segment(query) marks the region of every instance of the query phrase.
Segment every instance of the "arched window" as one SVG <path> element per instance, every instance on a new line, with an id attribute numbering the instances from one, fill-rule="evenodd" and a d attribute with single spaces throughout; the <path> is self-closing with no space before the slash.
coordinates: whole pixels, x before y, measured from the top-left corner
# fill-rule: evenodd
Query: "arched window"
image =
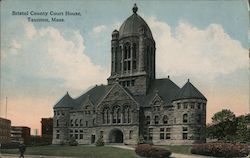
<path id="1" fill-rule="evenodd" d="M 155 124 L 159 124 L 159 116 L 155 116 Z"/>
<path id="2" fill-rule="evenodd" d="M 103 111 L 103 124 L 109 124 L 110 122 L 110 112 L 108 108 L 105 108 Z"/>
<path id="3" fill-rule="evenodd" d="M 150 121 L 150 116 L 146 116 L 146 124 L 149 125 L 150 125 L 151 119 Z"/>
<path id="4" fill-rule="evenodd" d="M 188 114 L 183 114 L 183 123 L 187 123 L 188 121 Z"/>
<path id="5" fill-rule="evenodd" d="M 113 123 L 121 123 L 121 111 L 119 106 L 115 106 L 113 110 Z"/>
<path id="6" fill-rule="evenodd" d="M 124 59 L 127 59 L 128 49 L 126 45 L 124 48 Z"/>
<path id="7" fill-rule="evenodd" d="M 164 115 L 163 118 L 163 124 L 168 124 L 168 119 L 167 115 Z"/>
<path id="8" fill-rule="evenodd" d="M 130 108 L 131 107 L 127 106 L 124 108 L 124 116 L 123 114 L 124 118 L 123 122 L 126 123 L 130 123 L 131 121 Z"/>
<path id="9" fill-rule="evenodd" d="M 131 57 L 131 47 L 132 46 L 128 45 L 128 59 L 132 58 Z"/>

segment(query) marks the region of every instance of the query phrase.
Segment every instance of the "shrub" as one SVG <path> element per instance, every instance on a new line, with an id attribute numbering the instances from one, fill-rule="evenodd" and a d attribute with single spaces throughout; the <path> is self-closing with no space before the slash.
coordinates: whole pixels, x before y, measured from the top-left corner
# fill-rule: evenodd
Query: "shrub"
<path id="1" fill-rule="evenodd" d="M 245 157 L 247 156 L 249 152 L 248 150 L 248 146 L 244 144 L 234 143 L 236 144 L 230 143 L 207 143 L 205 144 L 197 144 L 192 146 L 191 151 L 192 154 L 197 154 L 209 156 L 222 157 L 230 158 L 235 157 Z"/>
<path id="2" fill-rule="evenodd" d="M 95 144 L 97 146 L 104 146 L 104 143 L 102 135 L 101 137 L 99 137 Z"/>
<path id="3" fill-rule="evenodd" d="M 153 145 L 145 144 L 141 144 L 137 146 L 135 150 L 136 154 L 143 157 L 154 158 L 168 158 L 171 154 L 171 152 L 169 150 L 161 148 L 151 146 Z"/>
<path id="4" fill-rule="evenodd" d="M 70 139 L 69 142 L 69 146 L 77 146 L 78 144 L 78 143 L 75 139 L 74 137 Z"/>
<path id="5" fill-rule="evenodd" d="M 1 147 L 0 148 L 3 149 L 18 149 L 20 144 L 21 143 L 13 142 L 11 143 L 5 143 L 1 144 Z"/>

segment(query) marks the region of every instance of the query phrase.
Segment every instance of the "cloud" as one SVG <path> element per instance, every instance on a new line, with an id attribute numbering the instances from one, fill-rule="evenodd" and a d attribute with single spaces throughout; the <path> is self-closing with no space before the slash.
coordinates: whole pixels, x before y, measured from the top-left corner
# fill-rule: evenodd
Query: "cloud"
<path id="1" fill-rule="evenodd" d="M 20 43 L 15 39 L 13 39 L 11 43 L 9 48 L 11 53 L 15 54 L 19 53 L 18 52 L 21 48 L 22 47 Z"/>
<path id="2" fill-rule="evenodd" d="M 168 74 L 179 76 L 177 75 L 185 75 L 190 74 L 197 77 L 201 76 L 204 77 L 214 78 L 222 74 L 228 74 L 242 68 L 247 68 L 248 65 L 247 50 L 242 47 L 239 41 L 233 39 L 226 33 L 221 25 L 217 24 L 210 24 L 206 29 L 200 29 L 186 22 L 181 21 L 177 27 L 173 29 L 167 23 L 157 20 L 156 18 L 150 17 L 147 21 L 153 33 L 156 42 L 156 46 L 157 50 L 156 54 L 158 75 L 161 76 L 165 76 Z"/>
<path id="3" fill-rule="evenodd" d="M 104 25 L 100 25 L 95 27 L 92 29 L 92 32 L 97 34 L 98 33 L 105 31 L 107 27 Z"/>
<path id="4" fill-rule="evenodd" d="M 54 27 L 37 28 L 36 29 L 32 23 L 24 23 L 20 28 L 23 33 L 21 36 L 15 38 L 12 43 L 12 49 L 18 50 L 18 57 L 12 53 L 8 54 L 6 58 L 15 59 L 15 63 L 7 63 L 8 59 L 6 60 L 5 64 L 9 67 L 11 71 L 19 72 L 23 75 L 27 75 L 34 79 L 37 78 L 53 79 L 57 80 L 62 81 L 61 87 L 65 87 L 64 86 L 70 90 L 82 90 L 87 88 L 91 85 L 103 83 L 108 75 L 108 71 L 99 66 L 94 64 L 91 60 L 86 54 L 85 49 L 84 40 L 82 36 L 79 31 L 71 30 L 67 30 L 68 36 Z M 9 52 L 14 50 L 9 50 L 3 52 Z"/>

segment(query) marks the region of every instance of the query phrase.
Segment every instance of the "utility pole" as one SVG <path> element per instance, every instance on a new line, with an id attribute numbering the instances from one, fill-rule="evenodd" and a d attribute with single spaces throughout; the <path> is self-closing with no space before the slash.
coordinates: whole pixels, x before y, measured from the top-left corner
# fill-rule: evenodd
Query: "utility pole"
<path id="1" fill-rule="evenodd" d="M 7 120 L 7 103 L 8 97 L 6 95 L 6 107 L 5 111 L 6 109 L 5 113 L 5 117 Z"/>

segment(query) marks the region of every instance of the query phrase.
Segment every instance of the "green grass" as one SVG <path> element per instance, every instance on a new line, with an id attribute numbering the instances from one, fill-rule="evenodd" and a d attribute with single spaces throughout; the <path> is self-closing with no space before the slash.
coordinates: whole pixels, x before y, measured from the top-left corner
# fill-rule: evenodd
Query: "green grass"
<path id="1" fill-rule="evenodd" d="M 124 158 L 139 158 L 141 157 L 137 156 L 133 150 L 122 149 L 108 146 L 98 147 L 85 145 L 71 146 L 70 146 L 48 145 L 50 146 L 27 147 L 26 150 L 25 154 L 30 155 L 36 155 L 57 156 L 66 156 L 75 157 L 94 158 Z M 169 149 L 172 153 L 176 153 L 189 155 L 191 154 L 190 149 L 191 149 L 191 145 L 161 145 L 160 147 Z M 17 154 L 19 153 L 18 149 L 2 149 L 1 152 L 7 154 Z"/>
<path id="2" fill-rule="evenodd" d="M 29 147 L 26 148 L 26 150 L 25 154 L 30 155 L 38 155 L 57 156 L 68 156 L 75 157 L 94 158 L 119 158 L 139 158 L 135 153 L 134 151 L 130 150 L 123 149 L 105 146 L 101 147 L 83 145 L 73 146 L 63 146 L 49 145 L 49 146 Z M 19 154 L 18 149 L 2 149 L 1 152 L 7 154 Z"/>
<path id="3" fill-rule="evenodd" d="M 192 146 L 190 145 L 163 145 L 158 147 L 161 147 L 169 149 L 172 153 L 177 153 L 182 154 L 191 155 L 191 152 L 190 151 Z"/>

